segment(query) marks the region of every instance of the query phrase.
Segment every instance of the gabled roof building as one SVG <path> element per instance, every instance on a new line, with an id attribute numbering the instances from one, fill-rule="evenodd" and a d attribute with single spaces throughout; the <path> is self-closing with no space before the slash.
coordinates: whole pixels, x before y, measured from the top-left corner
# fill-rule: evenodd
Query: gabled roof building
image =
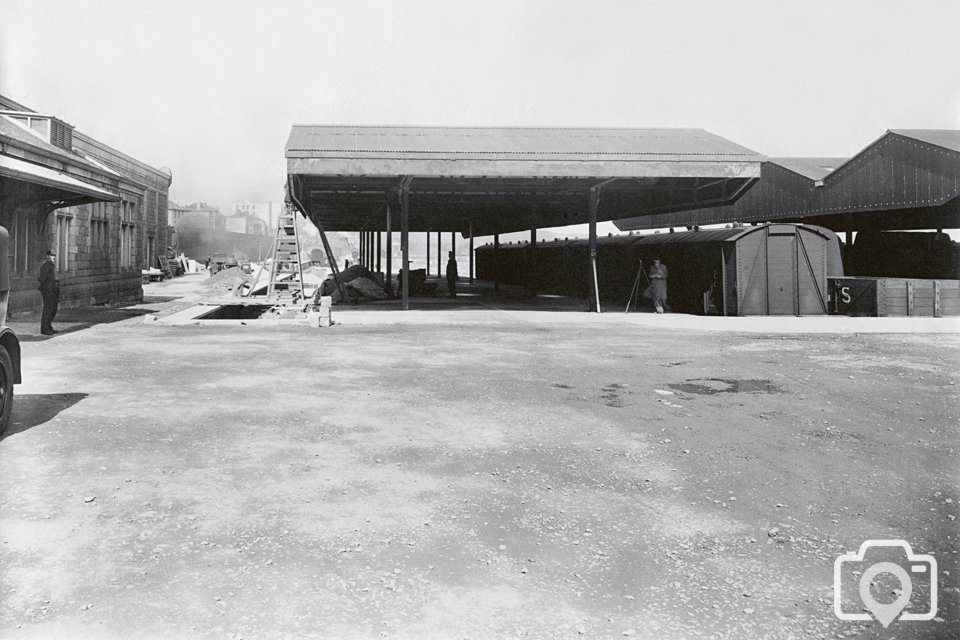
<path id="1" fill-rule="evenodd" d="M 0 95 L 0 223 L 10 232 L 9 257 L 11 270 L 10 311 L 14 313 L 41 306 L 36 277 L 46 249 L 56 250 L 62 305 L 129 302 L 142 300 L 141 269 L 154 265 L 167 243 L 167 197 L 172 178 L 169 172 L 152 167 L 78 131 L 56 116 L 38 113 L 9 98 Z"/>
<path id="2" fill-rule="evenodd" d="M 662 216 L 634 217 L 615 221 L 621 230 L 692 226 L 731 222 L 758 223 L 770 221 L 801 222 L 823 226 L 836 231 L 907 230 L 960 228 L 960 130 L 891 130 L 851 158 L 771 158 L 762 164 L 760 181 L 733 204 L 698 208 L 685 212 Z"/>

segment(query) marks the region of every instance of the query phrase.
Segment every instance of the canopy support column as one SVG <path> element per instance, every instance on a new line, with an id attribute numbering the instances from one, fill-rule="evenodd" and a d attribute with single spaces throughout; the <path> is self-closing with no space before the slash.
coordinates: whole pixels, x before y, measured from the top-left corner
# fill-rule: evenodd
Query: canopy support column
<path id="1" fill-rule="evenodd" d="M 438 276 L 442 276 L 444 272 L 442 264 L 442 235 L 439 230 L 437 233 L 437 272 Z"/>
<path id="2" fill-rule="evenodd" d="M 363 231 L 358 231 L 358 258 L 357 262 L 359 265 L 363 265 L 365 256 L 364 253 L 364 243 L 365 237 Z"/>
<path id="3" fill-rule="evenodd" d="M 379 273 L 382 271 L 381 259 L 382 255 L 382 248 L 381 244 L 382 240 L 382 233 L 378 231 L 376 234 L 376 272 Z"/>
<path id="4" fill-rule="evenodd" d="M 588 247 L 589 262 L 588 277 L 588 311 L 600 313 L 599 294 L 597 283 L 597 215 L 599 199 L 599 187 L 591 187 L 589 191 L 588 214 Z"/>
<path id="5" fill-rule="evenodd" d="M 473 226 L 472 219 L 469 223 L 469 283 L 473 285 L 474 277 L 474 243 Z"/>
<path id="6" fill-rule="evenodd" d="M 402 306 L 403 310 L 409 310 L 409 268 L 410 264 L 409 257 L 409 190 L 412 177 L 408 176 L 403 178 L 400 190 L 401 222 L 401 229 L 402 273 L 402 281 L 401 285 L 402 297 Z"/>
<path id="7" fill-rule="evenodd" d="M 494 292 L 499 292 L 500 268 L 500 254 L 499 249 L 500 245 L 499 238 L 499 234 L 494 234 L 493 270 L 494 284 Z"/>
<path id="8" fill-rule="evenodd" d="M 537 229 L 533 227 L 530 231 L 529 258 L 528 292 L 531 297 L 536 297 L 538 294 L 538 283 L 537 260 L 536 252 L 537 250 Z"/>
<path id="9" fill-rule="evenodd" d="M 386 267 L 385 282 L 388 293 L 394 294 L 393 281 L 392 252 L 393 245 L 392 236 L 392 212 L 390 204 L 388 202 L 386 209 Z"/>
<path id="10" fill-rule="evenodd" d="M 589 254 L 588 281 L 588 311 L 601 313 L 600 297 L 598 285 L 597 258 L 597 222 L 600 191 L 602 187 L 616 180 L 616 178 L 609 178 L 590 188 L 588 196 Z"/>
<path id="11" fill-rule="evenodd" d="M 431 248 L 431 235 L 428 230 L 425 235 L 426 237 L 426 275 L 429 276 L 431 268 L 430 266 Z"/>

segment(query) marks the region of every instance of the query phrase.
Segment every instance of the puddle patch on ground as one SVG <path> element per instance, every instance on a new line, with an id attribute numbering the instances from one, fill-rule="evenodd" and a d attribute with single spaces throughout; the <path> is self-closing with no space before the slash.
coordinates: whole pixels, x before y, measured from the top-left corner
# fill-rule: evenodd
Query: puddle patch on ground
<path id="1" fill-rule="evenodd" d="M 689 379 L 681 383 L 672 383 L 667 386 L 673 389 L 688 393 L 703 395 L 712 395 L 720 393 L 736 393 L 773 394 L 784 393 L 783 389 L 777 384 L 765 379 L 736 379 L 702 378 L 700 379 Z"/>

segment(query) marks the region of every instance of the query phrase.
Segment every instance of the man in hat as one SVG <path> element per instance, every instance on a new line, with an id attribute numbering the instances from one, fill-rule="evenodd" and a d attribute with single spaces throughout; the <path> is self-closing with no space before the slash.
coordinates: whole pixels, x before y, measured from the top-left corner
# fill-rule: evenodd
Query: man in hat
<path id="1" fill-rule="evenodd" d="M 46 335 L 52 335 L 59 332 L 51 326 L 58 309 L 59 297 L 59 286 L 56 276 L 56 268 L 55 264 L 56 254 L 53 250 L 47 250 L 46 258 L 40 268 L 38 279 L 43 301 L 41 320 L 41 334 Z"/>

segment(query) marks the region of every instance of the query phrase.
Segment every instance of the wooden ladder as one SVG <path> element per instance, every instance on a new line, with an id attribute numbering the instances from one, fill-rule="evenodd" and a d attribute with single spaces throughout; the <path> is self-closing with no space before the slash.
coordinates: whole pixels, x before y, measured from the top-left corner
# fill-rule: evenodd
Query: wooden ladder
<path id="1" fill-rule="evenodd" d="M 270 269 L 270 276 L 267 294 L 267 300 L 296 303 L 304 301 L 304 289 L 299 236 L 297 225 L 297 213 L 293 208 L 288 206 L 280 216 L 273 246 L 271 250 L 272 261 Z"/>

